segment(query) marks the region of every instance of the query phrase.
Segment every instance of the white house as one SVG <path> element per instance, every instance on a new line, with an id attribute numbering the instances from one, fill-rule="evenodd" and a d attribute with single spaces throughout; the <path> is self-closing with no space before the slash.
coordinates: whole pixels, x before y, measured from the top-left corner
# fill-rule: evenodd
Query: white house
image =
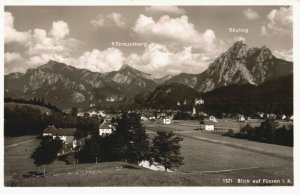
<path id="1" fill-rule="evenodd" d="M 216 122 L 217 122 L 217 119 L 213 116 L 212 115 L 209 117 L 209 121 Z"/>
<path id="2" fill-rule="evenodd" d="M 214 122 L 208 121 L 202 121 L 200 124 L 200 128 L 201 130 L 210 131 L 214 131 L 215 126 Z"/>
<path id="3" fill-rule="evenodd" d="M 276 114 L 272 113 L 270 113 L 269 116 L 269 118 L 274 119 L 276 119 Z"/>
<path id="4" fill-rule="evenodd" d="M 199 105 L 204 104 L 204 100 L 200 98 L 201 99 L 197 99 L 196 97 L 195 101 L 195 105 Z"/>
<path id="5" fill-rule="evenodd" d="M 264 116 L 264 113 L 262 112 L 257 112 L 257 115 L 261 118 L 265 117 Z"/>
<path id="6" fill-rule="evenodd" d="M 94 116 L 98 116 L 98 113 L 95 111 L 90 111 L 89 114 L 90 117 Z"/>
<path id="7" fill-rule="evenodd" d="M 115 98 L 113 97 L 107 97 L 105 101 L 112 102 L 116 101 L 115 100 Z"/>
<path id="8" fill-rule="evenodd" d="M 155 116 L 151 115 L 152 116 L 149 116 L 150 121 L 151 120 L 155 120 L 156 119 Z"/>
<path id="9" fill-rule="evenodd" d="M 141 116 L 141 120 L 143 121 L 147 121 L 149 119 L 147 117 L 143 116 Z"/>
<path id="10" fill-rule="evenodd" d="M 105 120 L 104 121 L 99 127 L 99 135 L 102 136 L 108 135 L 112 133 L 115 129 L 113 125 Z"/>
<path id="11" fill-rule="evenodd" d="M 245 115 L 238 115 L 237 118 L 239 122 L 245 122 L 246 120 L 244 116 Z"/>
<path id="12" fill-rule="evenodd" d="M 77 113 L 77 116 L 82 117 L 84 116 L 84 112 L 81 112 Z"/>
<path id="13" fill-rule="evenodd" d="M 98 111 L 98 116 L 105 117 L 106 115 L 107 114 L 103 111 Z"/>
<path id="14" fill-rule="evenodd" d="M 169 118 L 164 118 L 163 121 L 164 124 L 171 124 L 171 119 Z"/>

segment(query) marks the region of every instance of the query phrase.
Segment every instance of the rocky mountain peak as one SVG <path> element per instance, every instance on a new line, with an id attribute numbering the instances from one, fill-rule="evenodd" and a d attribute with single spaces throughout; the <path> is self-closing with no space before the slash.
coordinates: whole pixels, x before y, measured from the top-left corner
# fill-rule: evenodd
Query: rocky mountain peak
<path id="1" fill-rule="evenodd" d="M 61 70 L 62 68 L 67 67 L 67 65 L 63 63 L 58 62 L 53 60 L 51 60 L 46 63 L 46 64 L 39 67 L 37 68 L 41 70 L 57 71 Z"/>
<path id="2" fill-rule="evenodd" d="M 260 53 L 258 57 L 259 59 L 264 61 L 265 60 L 270 59 L 274 58 L 273 57 L 271 50 L 265 46 L 262 46 L 260 49 Z"/>
<path id="3" fill-rule="evenodd" d="M 246 46 L 247 45 L 243 42 L 245 41 L 236 41 L 233 45 L 234 48 L 238 48 Z"/>
<path id="4" fill-rule="evenodd" d="M 124 64 L 117 72 L 127 76 L 132 75 L 133 75 L 144 78 L 151 80 L 153 80 L 154 82 L 154 80 L 151 75 L 140 71 L 127 64 Z"/>
<path id="5" fill-rule="evenodd" d="M 244 56 L 248 50 L 248 46 L 242 41 L 239 41 L 235 42 L 233 46 L 228 50 L 232 56 L 238 58 Z"/>
<path id="6" fill-rule="evenodd" d="M 131 69 L 133 68 L 127 64 L 123 64 L 125 65 L 122 65 L 120 69 L 118 70 L 120 71 L 128 69 L 126 70 Z"/>
<path id="7" fill-rule="evenodd" d="M 260 47 L 262 48 L 253 47 L 249 48 L 246 44 L 240 41 L 234 43 L 234 45 L 225 52 L 212 63 L 206 71 L 199 75 L 199 79 L 197 84 L 198 90 L 206 92 L 219 87 L 226 86 L 234 84 L 247 84 L 258 85 L 268 80 L 291 74 L 292 72 L 292 63 L 287 62 L 283 60 L 279 60 L 275 58 L 272 54 L 271 50 L 265 46 Z"/>

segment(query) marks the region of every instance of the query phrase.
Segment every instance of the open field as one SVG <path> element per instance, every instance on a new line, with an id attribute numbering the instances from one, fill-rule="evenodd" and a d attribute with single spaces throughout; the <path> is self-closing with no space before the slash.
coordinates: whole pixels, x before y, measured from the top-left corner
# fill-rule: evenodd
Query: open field
<path id="1" fill-rule="evenodd" d="M 7 107 L 11 109 L 12 109 L 17 106 L 28 106 L 33 108 L 36 109 L 40 110 L 42 113 L 50 112 L 52 111 L 48 108 L 37 105 L 29 104 L 20 103 L 8 102 L 9 103 L 5 103 L 5 107 Z"/>
<path id="2" fill-rule="evenodd" d="M 36 171 L 39 169 L 34 166 L 32 161 L 29 157 L 31 153 L 38 143 L 34 136 L 14 137 L 5 137 L 5 185 L 8 186 L 228 186 L 232 185 L 236 186 L 245 185 L 292 185 L 292 183 L 286 183 L 289 178 L 293 182 L 293 171 L 292 148 L 282 146 L 278 146 L 275 150 L 281 149 L 283 154 L 287 151 L 289 157 L 285 158 L 280 156 L 242 149 L 219 143 L 215 143 L 187 137 L 183 134 L 184 140 L 181 144 L 185 164 L 174 173 L 156 172 L 130 165 L 128 168 L 125 163 L 119 162 L 92 164 L 68 165 L 61 161 L 56 161 L 47 167 L 48 174 L 44 177 L 25 178 L 21 176 L 31 171 Z M 237 183 L 239 179 L 261 179 L 259 184 Z M 280 179 L 280 183 L 275 184 L 263 183 L 262 179 L 275 180 Z M 156 134 L 152 131 L 147 131 L 151 138 Z M 220 137 L 224 136 L 211 135 L 216 141 Z M 286 179 L 284 184 L 281 179 Z M 181 133 L 189 133 L 183 130 Z M 224 179 L 233 179 L 231 180 L 222 180 Z M 268 145 L 264 144 L 265 148 Z"/>
<path id="3" fill-rule="evenodd" d="M 159 123 L 144 123 L 148 130 L 155 131 L 159 130 L 172 131 L 176 134 L 186 138 L 218 144 L 225 145 L 245 150 L 259 152 L 264 154 L 268 154 L 279 157 L 284 158 L 288 158 L 293 159 L 293 148 L 291 147 L 272 144 L 264 143 L 242 139 L 233 138 L 226 136 L 216 135 L 211 132 L 199 131 L 197 126 L 185 125 L 179 125 L 175 124 L 167 125 Z"/>
<path id="4" fill-rule="evenodd" d="M 150 135 L 154 136 L 154 130 L 161 130 L 172 131 L 185 139 L 181 144 L 182 146 L 182 154 L 185 159 L 185 164 L 179 168 L 179 171 L 194 174 L 206 172 L 217 174 L 224 171 L 231 170 L 229 174 L 232 179 L 264 179 L 262 178 L 273 179 L 293 178 L 293 148 L 291 147 L 275 145 L 227 137 L 203 132 L 199 131 L 195 131 L 195 127 L 188 125 L 187 126 L 174 124 L 170 125 L 157 124 L 153 123 L 146 124 L 146 129 L 151 132 Z"/>
<path id="5" fill-rule="evenodd" d="M 18 177 L 28 173 L 30 171 L 36 171 L 38 170 L 33 163 L 33 161 L 34 160 L 30 159 L 30 156 L 34 150 L 38 145 L 40 141 L 35 137 L 37 136 L 24 136 L 20 137 L 5 137 L 4 156 L 5 167 L 4 171 L 5 175 L 13 176 Z M 57 166 L 59 167 L 65 164 L 62 162 L 56 161 L 51 166 L 55 167 Z"/>
<path id="6" fill-rule="evenodd" d="M 226 130 L 231 129 L 236 133 L 238 133 L 242 127 L 246 126 L 248 124 L 252 127 L 256 127 L 260 126 L 261 122 L 265 121 L 262 119 L 251 119 L 246 122 L 240 122 L 235 119 L 217 119 L 217 121 L 215 124 L 215 128 L 218 129 L 222 129 Z M 199 121 L 195 120 L 173 120 L 171 126 L 173 125 L 173 127 L 178 129 L 181 126 L 188 127 L 192 127 L 199 128 Z M 285 126 L 287 127 L 293 124 L 292 122 L 285 121 L 281 120 L 277 120 L 279 126 Z M 146 122 L 146 124 L 149 124 L 149 122 Z"/>

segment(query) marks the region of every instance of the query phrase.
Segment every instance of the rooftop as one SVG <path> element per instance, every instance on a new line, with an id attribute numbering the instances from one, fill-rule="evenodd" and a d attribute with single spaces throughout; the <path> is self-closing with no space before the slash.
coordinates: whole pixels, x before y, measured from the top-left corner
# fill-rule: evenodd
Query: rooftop
<path id="1" fill-rule="evenodd" d="M 112 124 L 108 122 L 104 121 L 100 126 L 99 129 L 111 129 L 112 128 Z"/>
<path id="2" fill-rule="evenodd" d="M 211 125 L 215 125 L 215 122 L 209 121 L 201 121 L 200 124 Z"/>
<path id="3" fill-rule="evenodd" d="M 73 136 L 76 130 L 76 128 L 57 128 L 53 126 L 49 126 L 42 132 L 45 133 L 52 133 L 53 135 L 62 136 Z"/>

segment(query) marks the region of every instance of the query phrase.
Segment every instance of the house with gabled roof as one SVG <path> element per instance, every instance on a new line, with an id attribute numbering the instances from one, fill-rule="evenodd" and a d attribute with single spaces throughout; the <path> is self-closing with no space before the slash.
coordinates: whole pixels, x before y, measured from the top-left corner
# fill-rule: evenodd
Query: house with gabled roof
<path id="1" fill-rule="evenodd" d="M 171 118 L 169 117 L 164 117 L 163 120 L 163 124 L 171 124 Z"/>
<path id="2" fill-rule="evenodd" d="M 196 98 L 194 101 L 195 106 L 196 105 L 199 105 L 204 104 L 204 100 L 200 98 Z"/>
<path id="3" fill-rule="evenodd" d="M 43 136 L 51 136 L 54 140 L 57 137 L 61 139 L 64 143 L 70 143 L 74 141 L 74 135 L 76 131 L 76 128 L 56 128 L 53 124 L 52 126 L 48 126 L 43 132 Z"/>
<path id="4" fill-rule="evenodd" d="M 240 122 L 246 122 L 245 116 L 240 114 L 237 115 L 237 120 Z"/>
<path id="5" fill-rule="evenodd" d="M 56 133 L 58 129 L 53 125 L 50 126 L 50 125 L 45 129 L 44 130 L 42 135 L 45 136 L 51 136 L 51 137 Z"/>
<path id="6" fill-rule="evenodd" d="M 99 135 L 102 136 L 108 135 L 112 133 L 115 129 L 115 128 L 112 123 L 108 122 L 105 120 L 103 122 L 99 127 Z"/>

